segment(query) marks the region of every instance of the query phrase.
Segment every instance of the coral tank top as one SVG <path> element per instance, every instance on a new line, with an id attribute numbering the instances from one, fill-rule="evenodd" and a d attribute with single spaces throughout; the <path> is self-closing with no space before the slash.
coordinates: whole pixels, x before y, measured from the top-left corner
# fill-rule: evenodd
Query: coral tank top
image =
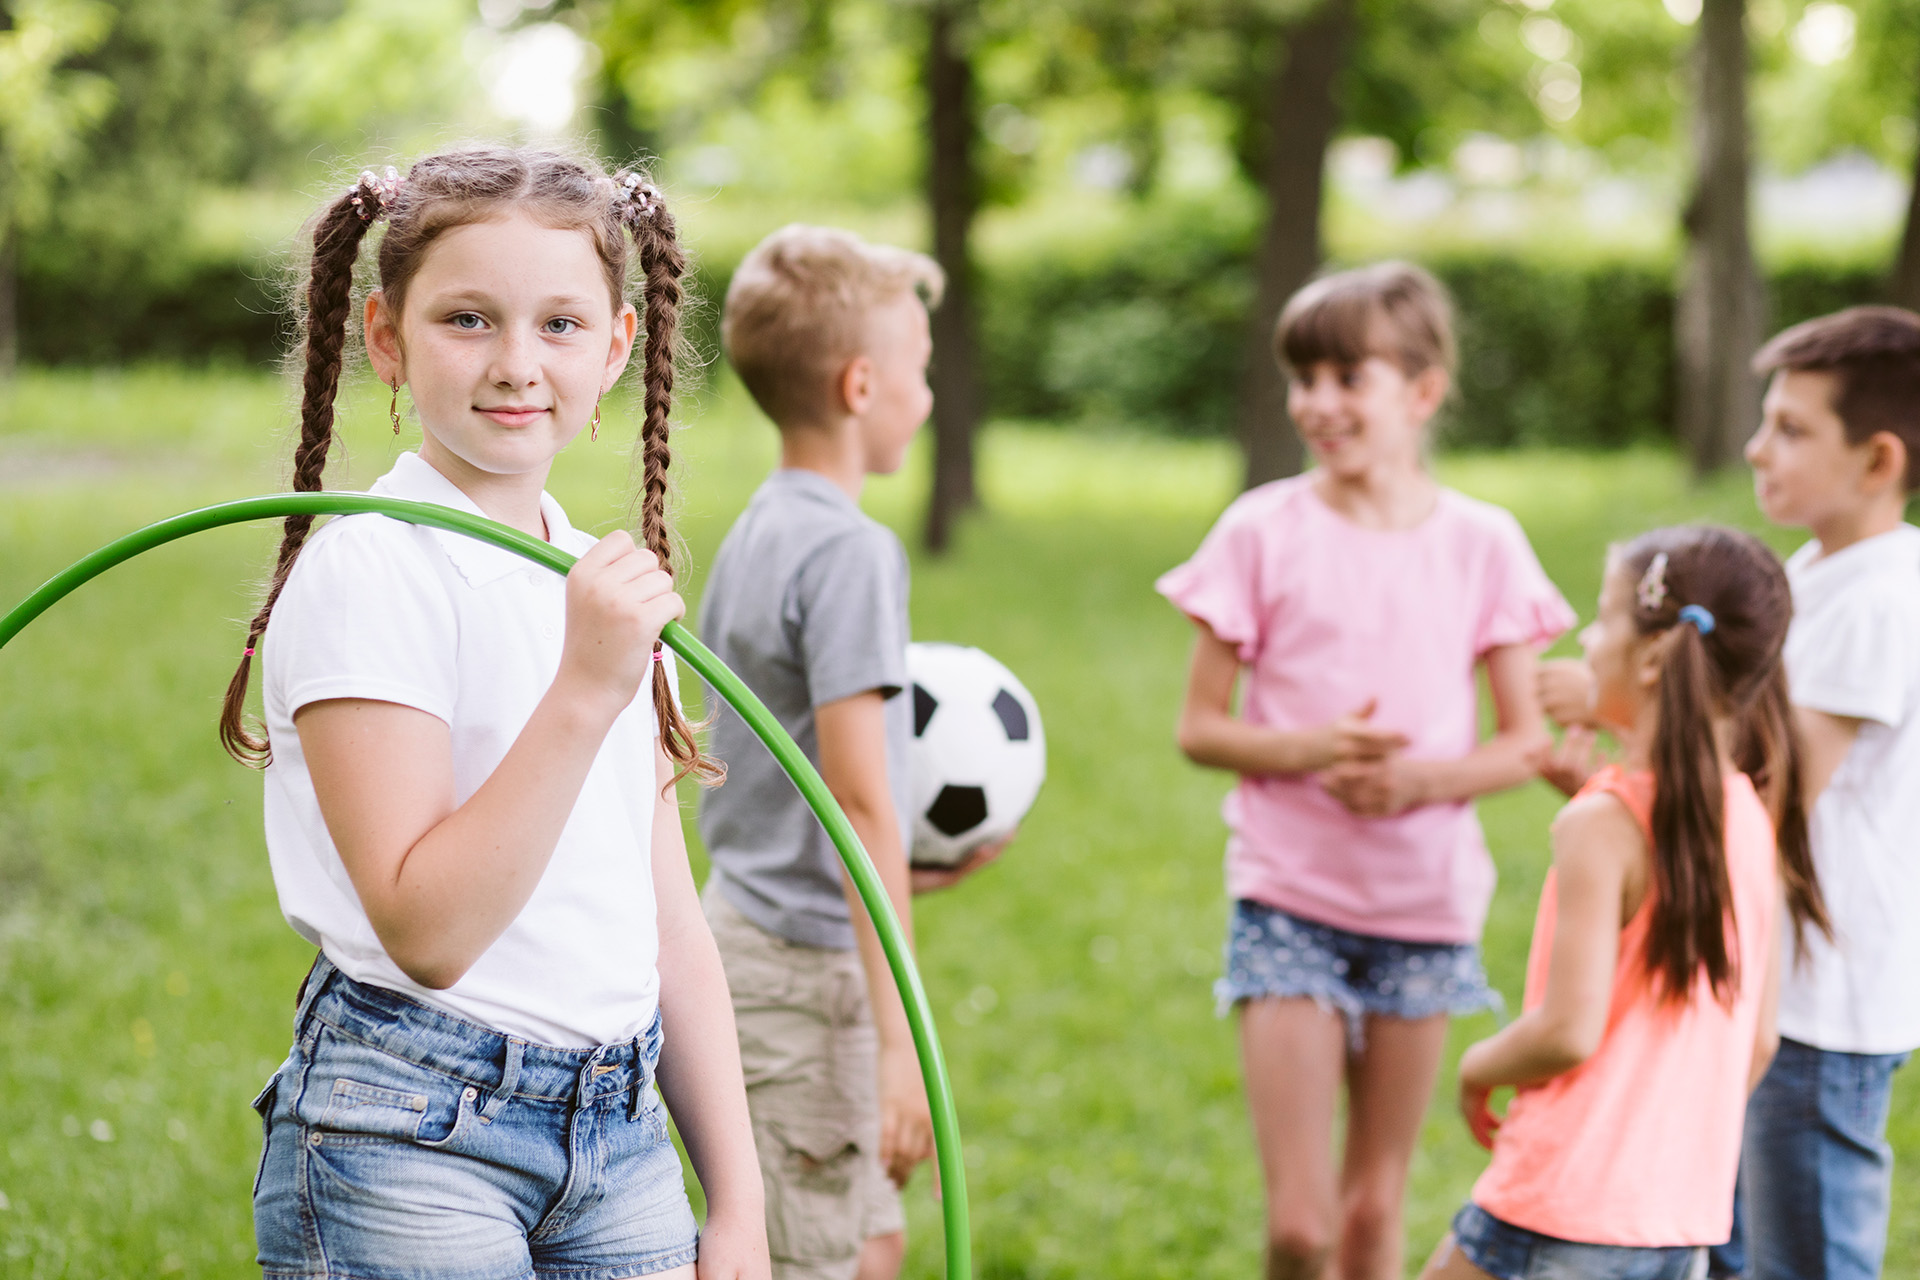
<path id="1" fill-rule="evenodd" d="M 1778 894 L 1775 835 L 1768 811 L 1745 774 L 1732 774 L 1725 781 L 1725 846 L 1735 913 L 1728 940 L 1738 957 L 1740 982 L 1731 1007 L 1717 1001 L 1703 973 L 1683 1005 L 1659 1000 L 1642 964 L 1652 905 L 1645 901 L 1621 932 L 1607 1025 L 1598 1050 L 1581 1065 L 1541 1084 L 1519 1088 L 1496 1139 L 1492 1161 L 1474 1187 L 1471 1199 L 1488 1213 L 1514 1226 L 1575 1242 L 1637 1246 L 1713 1245 L 1728 1239 L 1747 1088 Z M 1532 1010 L 1544 999 L 1557 913 L 1556 879 L 1550 870 L 1542 890 L 1528 962 L 1524 1007 Z M 1612 793 L 1625 804 L 1645 831 L 1649 831 L 1654 782 L 1649 772 L 1628 773 L 1615 765 L 1596 775 L 1579 794 Z"/>

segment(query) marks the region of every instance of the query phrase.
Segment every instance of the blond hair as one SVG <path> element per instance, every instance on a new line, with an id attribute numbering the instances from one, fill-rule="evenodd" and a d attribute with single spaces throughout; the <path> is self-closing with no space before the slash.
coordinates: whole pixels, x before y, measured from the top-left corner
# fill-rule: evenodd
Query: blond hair
<path id="1" fill-rule="evenodd" d="M 833 378 L 865 347 L 867 315 L 875 308 L 914 292 L 930 307 L 938 304 L 944 285 L 944 272 L 931 258 L 917 252 L 869 243 L 849 231 L 792 223 L 770 234 L 746 256 L 734 273 L 725 300 L 721 328 L 722 343 L 729 361 L 762 410 L 779 426 L 816 421 L 829 407 Z"/>

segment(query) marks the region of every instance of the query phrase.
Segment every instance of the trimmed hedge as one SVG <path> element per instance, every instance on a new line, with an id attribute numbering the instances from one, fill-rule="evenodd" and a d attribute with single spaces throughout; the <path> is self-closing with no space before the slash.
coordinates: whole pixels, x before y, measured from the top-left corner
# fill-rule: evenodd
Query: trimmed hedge
<path id="1" fill-rule="evenodd" d="M 982 267 L 981 310 L 987 403 L 995 416 L 1125 423 L 1140 429 L 1202 435 L 1232 433 L 1246 310 L 1252 297 L 1252 226 L 1224 212 L 1189 208 L 1147 210 L 1109 231 L 1035 238 L 992 254 Z M 1605 449 L 1669 437 L 1673 412 L 1673 271 L 1666 263 L 1641 261 L 1543 262 L 1532 258 L 1454 253 L 1426 261 L 1455 294 L 1460 322 L 1461 371 L 1444 431 L 1454 445 L 1487 448 L 1536 445 Z M 109 363 L 151 358 L 269 362 L 279 355 L 285 329 L 273 269 L 253 263 L 118 261 L 28 244 L 20 265 L 21 338 L 25 358 L 46 364 Z M 1799 264 L 1772 273 L 1773 327 L 1878 297 L 1878 275 L 1858 266 Z M 717 308 L 733 264 L 708 262 L 696 287 L 709 302 L 693 315 L 698 346 L 716 351 Z"/>

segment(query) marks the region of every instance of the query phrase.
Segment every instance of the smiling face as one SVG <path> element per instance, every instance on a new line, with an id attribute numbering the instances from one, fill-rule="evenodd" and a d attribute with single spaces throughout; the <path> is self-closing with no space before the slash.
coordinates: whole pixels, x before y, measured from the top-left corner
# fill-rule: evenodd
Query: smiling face
<path id="1" fill-rule="evenodd" d="M 1834 373 L 1814 370 L 1784 370 L 1774 374 L 1764 399 L 1762 424 L 1745 446 L 1745 455 L 1753 471 L 1757 503 L 1769 520 L 1781 524 L 1817 528 L 1857 506 L 1874 463 L 1872 441 L 1849 444 L 1843 423 L 1833 405 L 1840 386 Z"/>
<path id="2" fill-rule="evenodd" d="M 423 425 L 422 457 L 452 478 L 464 469 L 495 475 L 544 474 L 554 457 L 588 422 L 600 397 L 617 379 L 631 350 L 637 319 L 633 308 L 612 298 L 601 262 L 587 231 L 549 227 L 516 213 L 447 230 L 432 243 L 406 289 L 398 316 L 378 292 L 367 301 L 368 352 L 383 382 L 405 381 Z"/>
<path id="3" fill-rule="evenodd" d="M 931 411 L 933 396 L 926 377 L 932 349 L 928 311 L 917 295 L 907 291 L 891 301 L 873 308 L 867 318 L 865 352 L 867 402 L 856 416 L 868 473 L 891 474 L 900 468 L 909 445 Z"/>
<path id="4" fill-rule="evenodd" d="M 1382 466 L 1419 467 L 1421 433 L 1443 399 L 1448 381 L 1443 370 L 1432 367 L 1410 378 L 1394 362 L 1378 356 L 1368 356 L 1354 365 L 1320 360 L 1295 373 L 1289 380 L 1288 410 L 1315 462 L 1340 479 L 1352 479 Z"/>

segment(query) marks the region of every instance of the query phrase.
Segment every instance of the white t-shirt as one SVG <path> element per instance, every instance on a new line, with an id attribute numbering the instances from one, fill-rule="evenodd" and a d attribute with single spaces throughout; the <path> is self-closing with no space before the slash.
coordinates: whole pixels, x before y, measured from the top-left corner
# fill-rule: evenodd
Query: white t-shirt
<path id="1" fill-rule="evenodd" d="M 469 799 L 502 760 L 558 672 L 565 622 L 564 579 L 545 567 L 463 535 L 366 514 L 338 517 L 315 533 L 295 563 L 264 636 L 264 707 L 274 757 L 266 772 L 265 824 L 272 869 L 284 917 L 347 975 L 528 1041 L 578 1048 L 629 1039 L 647 1028 L 657 1008 L 657 921 L 650 858 L 656 721 L 647 687 L 616 720 L 591 768 L 542 878 L 520 913 L 454 986 L 430 991 L 411 980 L 386 954 L 365 913 L 322 818 L 292 716 L 315 701 L 350 697 L 393 702 L 425 711 L 450 725 L 456 805 Z M 408 453 L 370 491 L 480 513 L 473 502 L 417 455 Z M 577 555 L 597 540 L 571 527 L 559 505 L 544 493 L 540 503 L 552 544 Z"/>
<path id="2" fill-rule="evenodd" d="M 1800 548 L 1787 564 L 1796 610 L 1784 651 L 1793 702 L 1800 707 L 1862 720 L 1855 742 L 1810 814 L 1811 848 L 1838 942 L 1808 932 L 1808 956 L 1796 965 L 1789 940 L 1778 1015 L 1780 1034 L 1821 1049 L 1859 1053 L 1897 1053 L 1920 1047 L 1920 530 L 1906 524 L 1820 559 L 1817 542 Z"/>

